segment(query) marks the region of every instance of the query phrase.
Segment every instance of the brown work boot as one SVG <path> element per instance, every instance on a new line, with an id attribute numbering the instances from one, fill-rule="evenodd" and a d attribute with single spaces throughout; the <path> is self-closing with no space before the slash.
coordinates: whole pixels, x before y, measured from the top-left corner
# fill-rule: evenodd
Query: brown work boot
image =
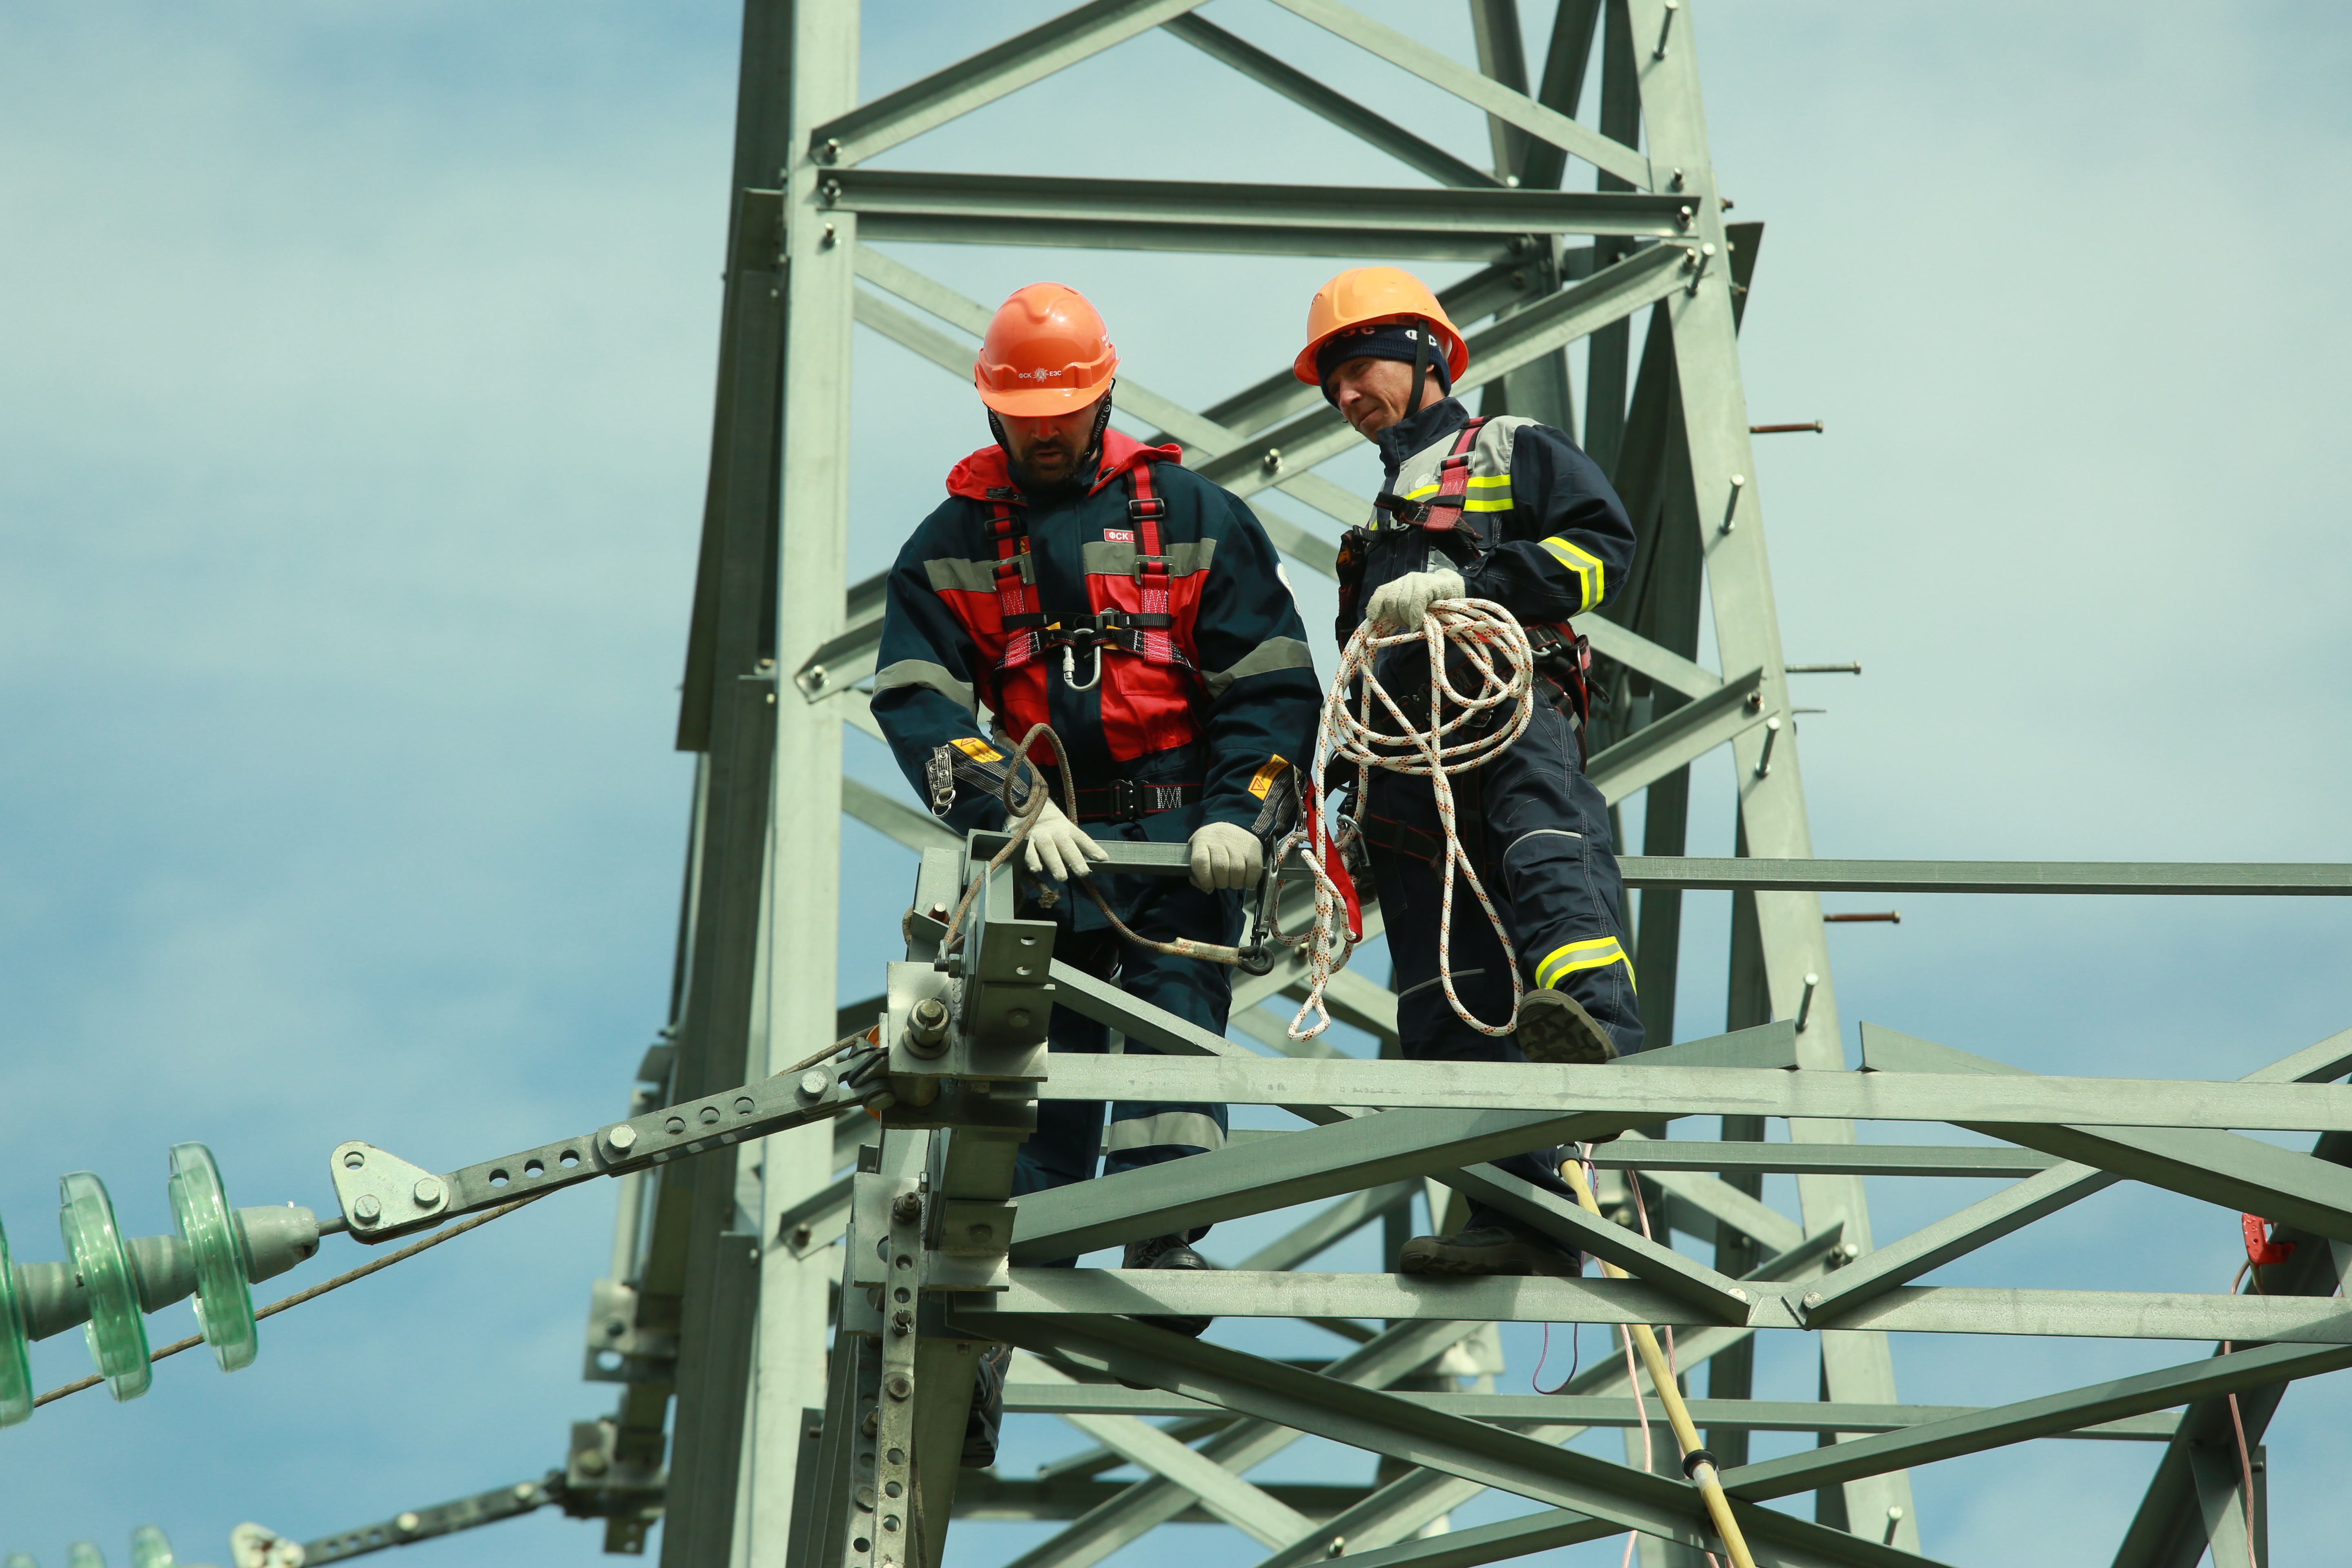
<path id="1" fill-rule="evenodd" d="M 1528 1060 L 1551 1065 L 1600 1065 L 1615 1059 L 1618 1054 L 1612 1039 L 1578 1002 L 1561 991 L 1546 989 L 1527 994 L 1520 1001 L 1515 1037 Z"/>
<path id="2" fill-rule="evenodd" d="M 1542 1237 L 1507 1225 L 1472 1226 L 1452 1235 L 1414 1237 L 1401 1248 L 1400 1272 L 1410 1275 L 1451 1276 L 1546 1276 L 1574 1279 L 1581 1275 L 1582 1257 Z"/>

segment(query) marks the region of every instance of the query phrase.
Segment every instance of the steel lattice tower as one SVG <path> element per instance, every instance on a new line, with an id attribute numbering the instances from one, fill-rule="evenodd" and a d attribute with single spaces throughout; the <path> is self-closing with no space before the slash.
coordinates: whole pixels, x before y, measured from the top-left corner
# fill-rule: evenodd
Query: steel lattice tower
<path id="1" fill-rule="evenodd" d="M 1675 0 L 1559 0 L 1541 60 L 1528 58 L 1515 0 L 1470 0 L 1478 68 L 1331 0 L 1272 2 L 1486 115 L 1494 161 L 1477 167 L 1173 0 L 1097 0 L 873 101 L 857 104 L 858 0 L 749 0 L 746 16 L 713 455 L 678 745 L 699 755 L 671 1023 L 633 1110 L 688 1106 L 806 1058 L 880 1015 L 892 1047 L 939 946 L 921 915 L 976 874 L 970 847 L 924 814 L 841 775 L 844 723 L 877 734 L 864 693 L 879 633 L 880 582 L 846 584 L 853 326 L 862 324 L 965 377 L 987 307 L 875 247 L 893 242 L 1040 246 L 1470 264 L 1442 297 L 1473 346 L 1464 392 L 1574 431 L 1623 494 L 1642 538 L 1633 581 L 1588 632 L 1616 696 L 1589 768 L 1612 805 L 1646 790 L 1642 853 L 1629 856 L 1643 1007 L 1672 1027 L 1683 890 L 1732 889 L 1731 1034 L 1655 1050 L 1568 1093 L 1290 1046 L 1260 1004 L 1301 983 L 1296 964 L 1236 985 L 1235 1025 L 1266 1052 L 1213 1039 L 1058 968 L 1054 997 L 1160 1048 L 1172 1099 L 1284 1104 L 1314 1129 L 1187 1161 L 1150 1195 L 1121 1177 L 1005 1205 L 1003 1175 L 1024 1093 L 1101 1094 L 1102 1073 L 972 1027 L 940 1069 L 894 1054 L 887 1131 L 860 1111 L 631 1175 L 593 1375 L 625 1385 L 614 1417 L 576 1429 L 567 1485 L 609 1514 L 608 1548 L 642 1544 L 646 1501 L 659 1499 L 669 1568 L 938 1563 L 955 1512 L 1070 1520 L 1020 1568 L 1077 1568 L 1162 1523 L 1223 1519 L 1265 1542 L 1266 1568 L 1344 1554 L 1383 1564 L 1482 1563 L 1638 1529 L 1645 1564 L 1696 1563 L 1706 1540 L 1668 1451 L 1653 1477 L 1560 1448 L 1589 1426 L 1632 1426 L 1627 1380 L 1604 1363 L 1555 1400 L 1460 1391 L 1446 1356 L 1491 1320 L 1671 1322 L 1735 1497 L 1816 1493 L 1818 1525 L 1756 1510 L 1759 1562 L 1913 1564 L 1922 1558 L 1906 1466 L 2102 1423 L 2138 1421 L 2165 1454 L 2117 1568 L 2244 1555 L 2250 1508 L 2222 1448 L 2231 1390 L 2254 1443 L 2287 1379 L 2351 1363 L 2328 1237 L 2352 1242 L 2352 1121 L 2322 1083 L 2352 1067 L 2352 1044 L 2326 1041 L 2230 1087 L 2111 1082 L 2102 1096 L 1906 1037 L 1865 1030 L 1869 1079 L 1846 1072 L 1822 889 L 2308 891 L 2342 868 L 2040 866 L 1814 861 L 1737 340 L 1761 226 L 1727 224 L 1701 108 L 1699 22 Z M 1417 178 L 1391 189 L 879 170 L 877 156 L 1157 27 L 1390 156 Z M 1400 1215 L 1430 1182 L 1470 1185 L 1490 1154 L 1692 1115 L 1722 1116 L 1720 1140 L 1612 1144 L 1681 1233 L 1714 1236 L 1711 1267 L 1528 1193 L 1500 1194 L 1537 1224 L 1629 1269 L 1630 1281 L 1463 1284 L 1295 1272 L 1349 1229 Z M 1911 1289 L 1916 1278 L 2123 1176 L 2269 1215 L 2312 1243 L 2269 1274 L 2267 1300 Z M 2207 1338 L 2269 1347 L 1989 1411 L 1928 1412 L 1898 1402 L 1886 1335 L 1895 1331 Z M 1188 464 L 1244 498 L 1276 491 L 1344 526 L 1369 504 L 1316 470 L 1358 439 L 1269 346 L 1265 378 L 1198 411 L 1122 378 L 1118 404 L 1185 447 Z M 1017 1343 L 1013 1409 L 1064 1413 L 1102 1447 L 1039 1482 L 954 1469 L 976 1344 Z M 1024 1261 L 1311 1201 L 1299 1227 L 1232 1272 L 1153 1294 L 1113 1272 L 1024 1269 Z M 835 805 L 922 854 L 912 945 L 885 995 L 836 1010 L 901 955 L 836 952 L 841 846 Z M 1317 1373 L 1127 1324 L 1160 1309 L 1388 1322 Z M 1873 1237 L 1864 1175 L 2009 1175 L 2017 1184 L 1900 1241 Z M 1385 1456 L 1375 1486 L 1258 1487 L 1243 1474 L 1303 1429 Z M 1690 765 L 1726 745 L 1738 783 L 1739 859 L 1685 858 Z M 1813 1332 L 1824 1403 L 1810 1414 L 1747 1400 L 1755 1333 Z M 1855 1116 L 1970 1125 L 2015 1149 L 1857 1145 Z M 1416 1532 L 1495 1487 L 1544 1505 L 1527 1518 L 1423 1541 Z M 1352 973 L 1332 989 L 1335 1012 L 1394 1048 L 1394 997 Z M 1267 531 L 1299 566 L 1329 574 L 1332 542 L 1268 510 Z M 1820 1430 L 1827 1447 L 1748 1465 L 1753 1429 Z M 2235 1136 L 2229 1126 L 2322 1128 L 2311 1157 Z M 979 948 L 1021 926 L 992 883 L 978 898 Z M 1796 1174 L 1797 1217 L 1759 1201 L 1765 1172 Z M 1094 1479 L 1122 1462 L 1150 1473 L 1133 1487 Z M 1583 341 L 1580 419 L 1566 352 Z M 971 991 L 1013 983 L 978 959 Z M 1720 668 L 1698 663 L 1706 611 Z"/>

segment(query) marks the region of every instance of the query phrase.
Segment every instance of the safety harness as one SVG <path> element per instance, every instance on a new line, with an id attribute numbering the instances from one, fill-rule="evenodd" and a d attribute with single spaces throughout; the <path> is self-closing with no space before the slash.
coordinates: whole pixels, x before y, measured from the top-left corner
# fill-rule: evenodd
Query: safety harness
<path id="1" fill-rule="evenodd" d="M 1061 648 L 1063 679 L 1071 691 L 1091 690 L 1100 684 L 1104 649 L 1114 649 L 1152 664 L 1197 670 L 1175 638 L 1168 559 L 1163 552 L 1161 524 L 1169 502 L 1154 493 L 1149 462 L 1135 462 L 1126 471 L 1130 491 L 1127 513 L 1138 531 L 1139 546 L 1132 569 L 1142 604 L 1139 610 L 1043 612 L 1029 557 L 1031 549 L 1022 493 L 1013 487 L 990 487 L 985 493 L 991 510 L 988 528 L 998 552 L 993 582 L 1007 641 L 994 668 L 1001 674 L 1041 660 L 1049 648 Z M 1121 778 L 1100 788 L 1076 788 L 1080 821 L 1129 821 L 1195 803 L 1202 798 L 1202 784 L 1145 784 Z M 1082 684 L 1076 677 L 1079 654 L 1093 655 L 1093 676 Z"/>

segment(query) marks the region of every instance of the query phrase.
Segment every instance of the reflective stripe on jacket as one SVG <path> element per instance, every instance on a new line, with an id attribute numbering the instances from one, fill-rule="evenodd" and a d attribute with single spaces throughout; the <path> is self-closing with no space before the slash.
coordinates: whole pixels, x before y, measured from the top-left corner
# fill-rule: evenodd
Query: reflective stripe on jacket
<path id="1" fill-rule="evenodd" d="M 1486 420 L 1474 441 L 1461 524 L 1479 536 L 1475 545 L 1459 535 L 1435 545 L 1423 530 L 1389 528 L 1384 514 L 1374 514 L 1375 537 L 1355 605 L 1363 606 L 1381 584 L 1406 574 L 1448 564 L 1464 574 L 1468 596 L 1499 602 L 1526 626 L 1559 622 L 1598 609 L 1620 590 L 1633 560 L 1634 533 L 1621 501 L 1596 465 L 1561 432 L 1523 417 L 1505 416 Z M 1423 501 L 1438 491 L 1440 465 L 1471 416 L 1459 401 L 1449 396 L 1391 426 L 1375 438 L 1387 469 L 1387 491 Z M 1353 616 L 1337 628 L 1343 642 L 1353 631 Z"/>

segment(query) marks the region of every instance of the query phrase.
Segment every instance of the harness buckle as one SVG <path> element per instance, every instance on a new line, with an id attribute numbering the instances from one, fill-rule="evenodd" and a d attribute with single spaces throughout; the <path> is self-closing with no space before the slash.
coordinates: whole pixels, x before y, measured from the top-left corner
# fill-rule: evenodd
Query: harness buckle
<path id="1" fill-rule="evenodd" d="M 1129 499 L 1128 514 L 1130 520 L 1135 521 L 1156 521 L 1165 517 L 1167 510 L 1167 502 L 1164 497 L 1153 496 Z"/>
<path id="2" fill-rule="evenodd" d="M 1138 821 L 1148 813 L 1148 786 L 1131 779 L 1118 778 L 1111 781 L 1108 786 L 1108 806 L 1112 820 L 1120 822 Z"/>
<path id="3" fill-rule="evenodd" d="M 1164 555 L 1149 555 L 1138 553 L 1133 560 L 1132 577 L 1136 584 L 1140 587 L 1148 566 L 1156 568 L 1160 576 L 1168 576 L 1168 558 Z"/>

